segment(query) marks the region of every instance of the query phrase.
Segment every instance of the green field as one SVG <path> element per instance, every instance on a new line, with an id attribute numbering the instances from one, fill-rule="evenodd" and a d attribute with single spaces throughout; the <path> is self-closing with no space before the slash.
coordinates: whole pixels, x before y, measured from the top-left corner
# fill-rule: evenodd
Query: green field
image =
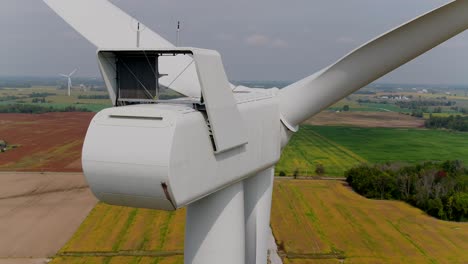
<path id="1" fill-rule="evenodd" d="M 442 88 L 433 89 L 428 93 L 419 93 L 410 89 L 387 91 L 380 89 L 367 88 L 368 91 L 373 93 L 365 94 L 357 92 L 351 95 L 329 107 L 328 110 L 335 111 L 343 111 L 343 106 L 348 105 L 350 112 L 396 112 L 409 114 L 420 111 L 424 113 L 424 118 L 427 119 L 430 113 L 435 112 L 434 109 L 440 107 L 441 113 L 436 114 L 449 115 L 466 115 L 462 109 L 468 109 L 468 94 L 466 91 L 456 90 L 451 90 L 451 92 L 455 92 L 457 93 L 448 95 L 446 92 L 450 90 Z M 411 108 L 400 107 L 400 103 L 418 102 L 420 101 L 424 101 L 439 102 L 435 105 L 417 106 L 417 108 Z M 408 98 L 404 100 L 390 98 L 386 99 L 382 98 L 384 96 L 388 97 L 397 96 L 404 96 Z M 446 105 L 450 100 L 451 104 Z"/>
<path id="2" fill-rule="evenodd" d="M 93 112 L 97 112 L 101 110 L 112 106 L 110 99 L 102 97 L 108 97 L 108 92 L 103 90 L 93 90 L 93 91 L 74 88 L 71 92 L 71 96 L 67 96 L 67 90 L 51 86 L 34 86 L 30 88 L 0 88 L 0 105 L 22 104 L 39 106 L 44 107 L 52 107 L 56 109 L 63 109 L 70 106 L 86 109 Z M 170 99 L 181 97 L 178 93 L 169 89 L 162 89 L 160 95 L 161 100 Z M 46 102 L 34 102 L 35 99 L 44 99 Z M 36 96 L 40 93 L 48 94 L 44 96 Z M 99 99 L 93 99 L 93 96 L 99 96 Z"/>
<path id="3" fill-rule="evenodd" d="M 106 96 L 108 95 L 107 91 L 85 91 L 77 89 L 72 90 L 71 96 L 67 96 L 67 90 L 54 87 L 44 86 L 35 86 L 31 88 L 4 88 L 0 90 L 0 105 L 18 104 L 27 104 L 45 107 L 52 107 L 58 109 L 63 109 L 70 106 L 73 106 L 77 108 L 83 108 L 93 112 L 97 112 L 105 108 L 111 107 L 111 103 L 109 99 L 80 99 L 79 96 Z M 49 95 L 36 98 L 44 98 L 47 103 L 33 103 L 33 93 L 49 93 Z M 10 96 L 18 97 L 17 99 L 9 100 L 4 100 Z"/>
<path id="4" fill-rule="evenodd" d="M 361 157 L 352 151 L 334 142 L 314 131 L 312 126 L 302 126 L 298 133 L 294 135 L 289 144 L 284 150 L 281 158 L 276 168 L 276 174 L 279 175 L 283 172 L 287 175 L 293 175 L 297 169 L 299 176 L 315 175 L 315 169 L 317 164 L 322 164 L 325 168 L 325 174 L 332 176 L 342 176 L 344 171 L 358 164 L 367 162 L 367 160 Z"/>
<path id="5" fill-rule="evenodd" d="M 351 100 L 341 100 L 341 101 L 328 108 L 328 110 L 338 111 L 342 111 L 343 107 L 347 104 L 350 108 L 349 111 L 354 112 L 392 112 L 411 113 L 411 111 L 407 109 L 403 109 L 393 104 L 373 103 L 364 103 L 360 104 L 355 101 Z M 355 100 L 359 99 L 356 96 Z"/>
<path id="6" fill-rule="evenodd" d="M 382 112 L 380 111 L 389 112 L 397 112 L 406 113 L 410 113 L 412 112 L 408 109 L 403 109 L 393 104 L 373 103 L 364 103 L 362 104 L 361 105 L 362 109 L 357 109 L 360 111 L 373 111 Z"/>
<path id="7" fill-rule="evenodd" d="M 284 150 L 281 159 L 276 168 L 277 176 L 282 172 L 287 175 L 293 175 L 296 170 L 299 176 L 316 175 L 314 171 L 317 164 L 321 163 L 325 168 L 325 176 L 343 176 L 344 171 L 363 162 L 373 163 L 400 162 L 412 164 L 423 161 L 461 160 L 468 165 L 468 133 L 439 130 L 380 128 L 341 127 L 327 126 L 317 126 L 303 125 L 291 140 L 289 145 Z"/>

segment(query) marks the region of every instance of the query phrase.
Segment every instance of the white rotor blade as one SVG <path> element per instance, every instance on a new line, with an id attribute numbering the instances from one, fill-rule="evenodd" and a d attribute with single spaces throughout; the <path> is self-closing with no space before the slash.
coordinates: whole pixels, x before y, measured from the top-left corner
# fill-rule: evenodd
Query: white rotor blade
<path id="1" fill-rule="evenodd" d="M 457 0 L 447 4 L 415 19 L 363 45 L 334 64 L 317 73 L 287 87 L 280 91 L 282 121 L 290 130 L 295 130 L 296 126 L 310 117 L 357 90 L 449 39 L 462 32 L 468 28 L 468 0 Z"/>
<path id="2" fill-rule="evenodd" d="M 157 34 L 111 3 L 106 0 L 42 0 L 54 11 L 84 37 L 100 49 L 135 49 L 138 41 L 138 48 L 152 50 L 160 48 L 174 47 L 171 43 Z M 186 69 L 187 65 L 190 64 L 190 58 L 177 56 L 163 73 L 169 75 L 169 77 L 160 79 L 160 83 L 164 86 L 168 86 L 171 84 L 170 88 L 184 95 L 191 97 L 200 97 L 200 89 L 195 66 L 191 66 Z"/>
<path id="3" fill-rule="evenodd" d="M 108 1 L 106 0 L 44 0 L 45 3 L 85 38 L 99 48 L 136 48 L 136 41 L 137 29 L 135 23 L 136 20 Z M 172 47 L 172 44 L 142 24 L 140 25 L 145 29 L 140 31 L 140 46 L 145 48 Z"/>
<path id="4" fill-rule="evenodd" d="M 68 76 L 70 77 L 74 74 L 76 73 L 77 69 L 74 69 Z"/>
<path id="5" fill-rule="evenodd" d="M 64 74 L 60 74 L 60 76 L 68 78 L 69 76 Z"/>

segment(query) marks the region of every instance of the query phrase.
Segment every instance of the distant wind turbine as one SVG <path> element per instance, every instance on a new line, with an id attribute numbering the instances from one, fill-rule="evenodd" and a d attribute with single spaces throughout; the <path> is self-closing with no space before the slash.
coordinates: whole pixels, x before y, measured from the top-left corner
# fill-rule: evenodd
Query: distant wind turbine
<path id="1" fill-rule="evenodd" d="M 59 74 L 62 76 L 68 79 L 68 96 L 72 95 L 71 94 L 71 90 L 72 86 L 71 76 L 76 73 L 77 69 L 74 70 L 69 74 L 68 75 L 64 74 Z"/>

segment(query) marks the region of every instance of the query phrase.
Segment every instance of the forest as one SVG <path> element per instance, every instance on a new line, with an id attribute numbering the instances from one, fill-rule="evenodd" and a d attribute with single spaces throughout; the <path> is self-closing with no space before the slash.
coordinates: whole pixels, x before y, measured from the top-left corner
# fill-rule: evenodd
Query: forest
<path id="1" fill-rule="evenodd" d="M 436 116 L 431 115 L 429 119 L 425 121 L 425 127 L 428 128 L 442 128 L 459 131 L 468 131 L 468 116 L 452 115 L 446 117 L 442 117 Z"/>
<path id="2" fill-rule="evenodd" d="M 371 165 L 363 164 L 350 169 L 345 172 L 346 180 L 356 192 L 368 198 L 378 199 L 401 200 L 413 205 L 421 209 L 430 215 L 443 220 L 458 221 L 468 221 L 468 169 L 463 165 L 461 161 L 456 160 L 454 161 L 446 161 L 442 163 L 430 162 L 426 162 L 415 165 L 403 165 L 395 163 L 391 163 L 380 165 Z"/>

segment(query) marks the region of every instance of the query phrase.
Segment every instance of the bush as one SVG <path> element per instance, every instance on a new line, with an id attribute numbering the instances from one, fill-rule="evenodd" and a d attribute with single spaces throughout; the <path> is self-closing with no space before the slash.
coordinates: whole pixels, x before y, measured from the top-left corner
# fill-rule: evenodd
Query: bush
<path id="1" fill-rule="evenodd" d="M 455 193 L 455 194 L 449 198 L 450 210 L 450 217 L 455 220 L 460 221 L 468 221 L 468 193 L 459 193 Z"/>
<path id="2" fill-rule="evenodd" d="M 323 164 L 320 164 L 320 163 L 316 165 L 315 174 L 316 172 L 316 174 L 321 176 L 325 174 L 325 166 L 324 168 Z"/>
<path id="3" fill-rule="evenodd" d="M 411 113 L 411 117 L 412 116 L 420 118 L 423 118 L 424 114 L 425 113 L 421 110 L 415 110 Z"/>
<path id="4" fill-rule="evenodd" d="M 32 103 L 46 103 L 45 97 L 41 98 L 37 97 L 35 97 L 32 99 Z"/>
<path id="5" fill-rule="evenodd" d="M 296 168 L 293 173 L 293 177 L 296 179 L 297 178 L 299 174 L 299 170 Z"/>
<path id="6" fill-rule="evenodd" d="M 8 144 L 5 140 L 0 140 L 0 152 L 5 152 L 7 148 Z"/>

